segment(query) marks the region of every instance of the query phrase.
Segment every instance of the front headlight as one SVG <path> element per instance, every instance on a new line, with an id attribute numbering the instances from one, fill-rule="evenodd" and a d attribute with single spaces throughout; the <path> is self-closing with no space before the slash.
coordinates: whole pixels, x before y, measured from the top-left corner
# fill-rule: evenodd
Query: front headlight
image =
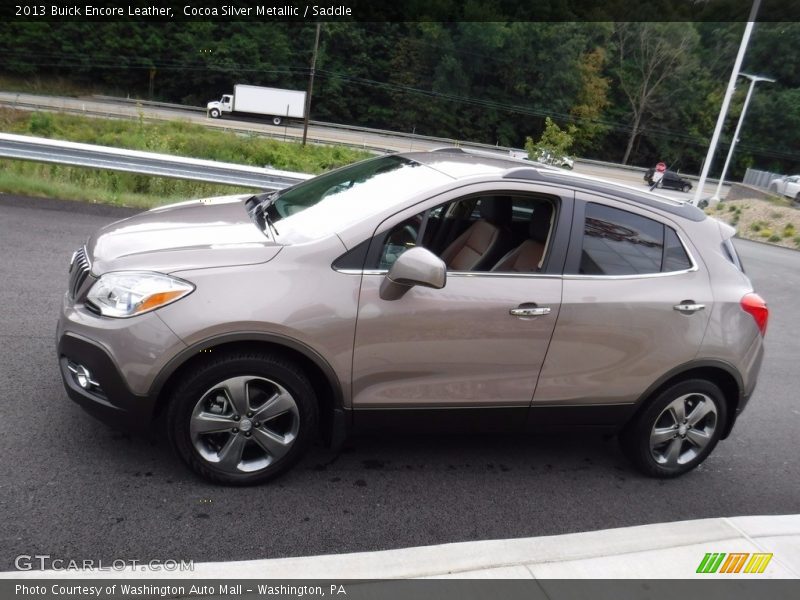
<path id="1" fill-rule="evenodd" d="M 120 318 L 132 317 L 167 305 L 191 293 L 195 288 L 192 284 L 176 278 L 154 272 L 111 272 L 101 276 L 88 293 L 87 300 L 93 304 L 104 316 Z"/>

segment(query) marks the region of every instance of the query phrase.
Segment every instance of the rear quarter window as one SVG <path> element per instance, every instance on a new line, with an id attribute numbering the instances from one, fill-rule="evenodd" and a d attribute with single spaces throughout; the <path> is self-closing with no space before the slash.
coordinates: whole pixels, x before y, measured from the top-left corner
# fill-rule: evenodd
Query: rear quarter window
<path id="1" fill-rule="evenodd" d="M 744 273 L 744 268 L 742 264 L 734 246 L 731 238 L 723 240 L 722 245 L 723 253 L 730 262 L 735 266 L 742 272 Z"/>

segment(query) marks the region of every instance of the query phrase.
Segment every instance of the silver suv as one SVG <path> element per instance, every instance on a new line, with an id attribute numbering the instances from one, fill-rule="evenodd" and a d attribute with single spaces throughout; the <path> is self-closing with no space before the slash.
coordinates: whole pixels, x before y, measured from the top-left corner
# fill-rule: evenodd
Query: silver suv
<path id="1" fill-rule="evenodd" d="M 729 432 L 752 394 L 761 362 L 768 310 L 744 273 L 730 239 L 735 231 L 688 204 L 634 189 L 505 157 L 445 149 L 375 158 L 328 173 L 276 193 L 199 200 L 158 208 L 101 228 L 73 255 L 57 336 L 61 372 L 69 396 L 97 416 L 119 427 L 146 428 L 163 415 L 177 453 L 198 474 L 217 482 L 248 485 L 270 479 L 293 465 L 318 435 L 335 446 L 351 431 L 378 426 L 532 431 L 577 428 L 617 432 L 630 460 L 647 475 L 672 478 L 696 467 Z"/>

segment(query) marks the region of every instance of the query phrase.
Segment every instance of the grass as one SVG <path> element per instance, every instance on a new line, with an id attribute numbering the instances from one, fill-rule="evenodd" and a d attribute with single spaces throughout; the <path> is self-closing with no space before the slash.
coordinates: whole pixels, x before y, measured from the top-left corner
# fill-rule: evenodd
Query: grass
<path id="1" fill-rule="evenodd" d="M 253 135 L 242 135 L 210 129 L 184 121 L 157 123 L 103 119 L 43 112 L 31 112 L 0 108 L 0 131 L 62 140 L 206 159 L 299 172 L 318 173 L 369 157 L 370 153 L 339 146 L 319 146 L 280 141 Z M 244 192 L 249 190 L 225 185 L 156 177 L 104 170 L 89 169 L 6 159 L 0 161 L 0 191 L 19 194 L 73 199 L 140 207 L 149 207 L 184 199 Z"/>
<path id="2" fill-rule="evenodd" d="M 743 238 L 771 243 L 790 248 L 800 248 L 800 211 L 789 203 L 777 197 L 763 200 L 746 199 L 727 201 L 706 209 L 707 213 L 738 228 L 738 235 Z"/>

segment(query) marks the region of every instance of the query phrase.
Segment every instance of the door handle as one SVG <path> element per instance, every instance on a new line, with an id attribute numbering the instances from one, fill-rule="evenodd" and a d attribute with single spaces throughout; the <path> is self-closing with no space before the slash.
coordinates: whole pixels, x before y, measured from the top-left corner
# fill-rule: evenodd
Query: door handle
<path id="1" fill-rule="evenodd" d="M 693 301 L 685 301 L 681 303 L 674 306 L 673 309 L 682 313 L 687 314 L 692 314 L 701 310 L 705 309 L 705 305 L 703 304 L 694 303 Z"/>
<path id="2" fill-rule="evenodd" d="M 530 317 L 547 315 L 551 312 L 551 308 L 547 307 L 517 307 L 509 310 L 509 314 L 513 316 L 520 317 Z"/>

